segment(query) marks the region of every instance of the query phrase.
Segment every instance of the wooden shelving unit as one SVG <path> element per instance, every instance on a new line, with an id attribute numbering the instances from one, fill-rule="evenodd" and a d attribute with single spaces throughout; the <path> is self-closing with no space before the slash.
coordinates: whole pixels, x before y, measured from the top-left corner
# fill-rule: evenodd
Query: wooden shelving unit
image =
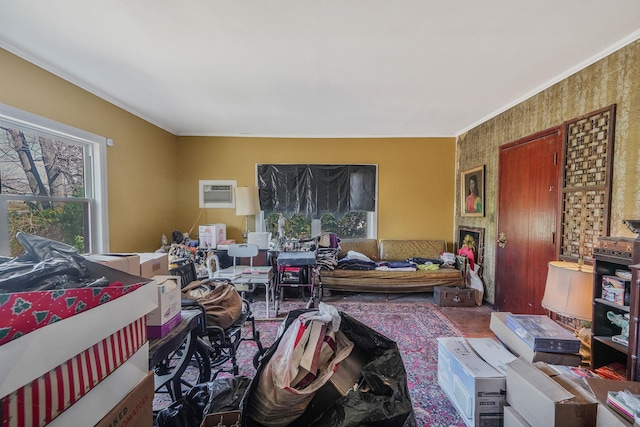
<path id="1" fill-rule="evenodd" d="M 618 237 L 600 237 L 593 252 L 594 262 L 594 282 L 592 323 L 591 362 L 591 370 L 614 363 L 620 363 L 626 367 L 626 376 L 628 380 L 636 381 L 640 380 L 639 346 L 640 286 L 638 279 L 638 272 L 640 260 L 640 239 Z M 616 276 L 616 270 L 622 270 L 631 273 L 630 297 L 627 305 L 621 305 L 604 299 L 602 293 L 602 285 L 603 275 Z M 629 344 L 625 345 L 613 341 L 612 336 L 620 334 L 621 328 L 613 324 L 607 317 L 608 311 L 617 314 L 630 314 Z"/>

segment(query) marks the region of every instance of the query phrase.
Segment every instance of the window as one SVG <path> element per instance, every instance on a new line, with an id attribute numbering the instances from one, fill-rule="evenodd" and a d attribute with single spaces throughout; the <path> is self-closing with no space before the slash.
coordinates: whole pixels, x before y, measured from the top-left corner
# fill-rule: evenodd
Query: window
<path id="1" fill-rule="evenodd" d="M 108 230 L 106 196 L 106 139 L 5 105 L 0 105 L 0 255 L 15 257 L 22 253 L 23 249 L 14 238 L 19 231 L 44 237 L 74 246 L 82 253 L 108 251 Z"/>
<path id="2" fill-rule="evenodd" d="M 285 236 L 289 238 L 306 239 L 324 232 L 332 232 L 343 238 L 368 237 L 373 238 L 377 237 L 376 218 L 377 165 L 267 164 L 259 164 L 257 170 L 261 207 L 264 212 L 266 230 L 277 236 L 278 220 L 281 214 L 285 219 Z"/>

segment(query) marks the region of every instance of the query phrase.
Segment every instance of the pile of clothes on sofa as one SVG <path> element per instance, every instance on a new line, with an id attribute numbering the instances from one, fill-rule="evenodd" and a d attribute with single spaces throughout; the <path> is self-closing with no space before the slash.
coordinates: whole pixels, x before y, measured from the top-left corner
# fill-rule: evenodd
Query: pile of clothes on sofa
<path id="1" fill-rule="evenodd" d="M 439 259 L 413 257 L 403 261 L 374 261 L 365 255 L 356 251 L 350 250 L 346 256 L 337 261 L 335 269 L 358 270 L 404 271 L 429 270 L 437 270 L 442 267 L 455 268 L 455 255 L 452 253 L 443 253 Z"/>

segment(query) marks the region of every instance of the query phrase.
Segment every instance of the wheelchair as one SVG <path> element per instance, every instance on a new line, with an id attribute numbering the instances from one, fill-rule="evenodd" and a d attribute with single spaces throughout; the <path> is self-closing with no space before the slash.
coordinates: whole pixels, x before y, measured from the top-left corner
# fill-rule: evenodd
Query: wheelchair
<path id="1" fill-rule="evenodd" d="M 199 329 L 192 363 L 196 365 L 199 373 L 197 381 L 204 382 L 214 379 L 222 372 L 227 372 L 235 376 L 239 375 L 239 368 L 237 358 L 237 351 L 242 341 L 254 341 L 258 349 L 253 359 L 254 367 L 257 367 L 259 360 L 265 351 L 260 340 L 260 334 L 255 325 L 255 320 L 248 301 L 243 298 L 241 313 L 231 326 L 224 328 L 217 325 L 211 325 L 207 324 L 205 308 L 195 300 L 182 299 L 182 310 L 198 310 L 201 314 L 202 324 Z M 181 286 L 183 287 L 197 279 L 195 264 L 192 259 L 183 259 L 173 262 L 178 266 L 169 270 L 170 274 L 181 277 Z M 247 323 L 250 327 L 248 336 L 243 336 L 243 328 Z M 184 384 L 191 387 L 196 384 Z M 206 355 L 206 359 L 201 355 Z"/>

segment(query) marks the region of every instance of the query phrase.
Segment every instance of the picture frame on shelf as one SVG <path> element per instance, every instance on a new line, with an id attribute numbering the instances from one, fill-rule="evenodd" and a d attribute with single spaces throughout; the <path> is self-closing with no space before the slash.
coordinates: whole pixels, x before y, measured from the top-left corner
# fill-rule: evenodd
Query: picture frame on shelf
<path id="1" fill-rule="evenodd" d="M 460 178 L 461 212 L 462 217 L 484 217 L 485 195 L 485 166 L 483 165 L 463 171 L 462 170 Z"/>
<path id="2" fill-rule="evenodd" d="M 463 247 L 466 246 L 472 251 L 474 257 L 474 261 L 481 266 L 483 265 L 484 249 L 484 235 L 485 231 L 484 228 L 478 227 L 458 226 L 457 239 L 455 245 L 455 251 L 457 255 Z"/>

